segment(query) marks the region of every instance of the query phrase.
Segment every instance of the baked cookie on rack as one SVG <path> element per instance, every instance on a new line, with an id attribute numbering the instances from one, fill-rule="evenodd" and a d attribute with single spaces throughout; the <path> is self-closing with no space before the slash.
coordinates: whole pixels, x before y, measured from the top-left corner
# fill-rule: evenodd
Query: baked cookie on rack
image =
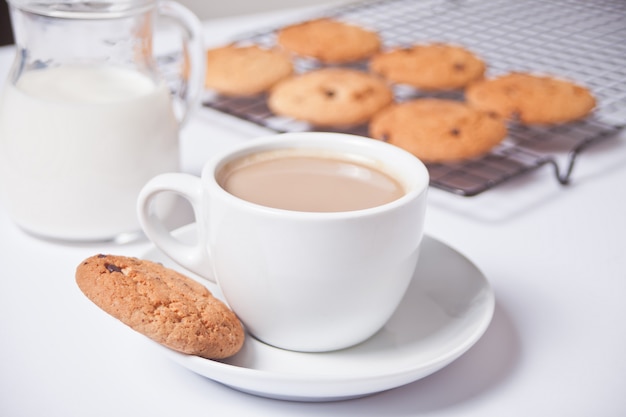
<path id="1" fill-rule="evenodd" d="M 439 43 L 418 44 L 405 48 L 398 48 L 376 54 L 370 60 L 369 67 L 371 71 L 380 75 L 394 83 L 406 84 L 422 90 L 448 90 L 461 89 L 473 81 L 483 78 L 486 66 L 484 62 L 473 53 L 461 46 Z"/>
<path id="2" fill-rule="evenodd" d="M 287 51 L 299 56 L 314 58 L 324 63 L 345 63 L 362 60 L 369 57 L 380 49 L 381 41 L 377 32 L 329 18 L 321 18 L 287 26 L 279 30 L 277 34 L 277 43 Z"/>
<path id="3" fill-rule="evenodd" d="M 242 325 L 234 313 L 223 303 L 212 295 L 207 288 L 188 277 L 154 262 L 128 257 L 99 254 L 86 259 L 76 268 L 76 282 L 83 293 L 100 308 L 130 327 L 157 342 L 176 351 L 212 359 L 226 358 L 238 352 L 243 344 L 245 336 Z"/>
<path id="4" fill-rule="evenodd" d="M 596 101 L 591 92 L 586 88 L 570 81 L 549 76 L 518 72 L 513 72 L 498 77 L 477 82 L 469 86 L 465 92 L 466 99 L 469 104 L 478 109 L 495 113 L 505 118 L 514 119 L 524 124 L 553 124 L 569 122 L 586 117 L 595 107 Z"/>
<path id="5" fill-rule="evenodd" d="M 393 94 L 387 83 L 378 77 L 356 70 L 340 68 L 325 68 L 308 72 L 279 82 L 270 92 L 268 99 L 268 106 L 275 114 L 301 120 L 317 126 L 352 126 L 367 122 L 376 112 L 393 102 Z"/>
<path id="6" fill-rule="evenodd" d="M 494 114 L 480 111 L 458 101 L 428 98 L 409 101 L 390 106 L 376 115 L 370 123 L 369 130 L 372 137 L 393 144 L 410 152 L 426 163 L 459 161 L 483 155 L 501 142 L 507 136 L 507 128 L 504 120 Z"/>
<path id="7" fill-rule="evenodd" d="M 224 95 L 233 96 L 242 96 L 255 95 L 266 91 L 279 81 L 293 74 L 293 65 L 289 57 L 279 50 L 262 48 L 256 45 L 241 46 L 233 45 L 228 45 L 222 47 L 214 48 L 207 51 L 207 66 L 205 78 L 205 87 Z"/>

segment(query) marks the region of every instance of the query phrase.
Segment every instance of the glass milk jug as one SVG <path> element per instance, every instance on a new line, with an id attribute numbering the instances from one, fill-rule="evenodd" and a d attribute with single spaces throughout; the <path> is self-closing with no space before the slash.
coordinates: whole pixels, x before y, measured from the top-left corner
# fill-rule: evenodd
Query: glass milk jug
<path id="1" fill-rule="evenodd" d="M 9 0 L 16 45 L 16 57 L 0 99 L 0 204 L 4 205 L 16 224 L 33 235 L 62 240 L 89 241 L 116 239 L 139 230 L 135 207 L 138 192 L 149 179 L 160 173 L 179 170 L 178 132 L 188 112 L 197 102 L 204 77 L 204 60 L 200 22 L 189 10 L 174 2 L 149 0 L 104 0 L 96 2 L 68 0 Z M 178 81 L 166 81 L 159 73 L 153 53 L 154 26 L 158 18 L 171 21 L 182 27 L 182 63 Z M 175 92 L 168 86 L 179 85 Z"/>

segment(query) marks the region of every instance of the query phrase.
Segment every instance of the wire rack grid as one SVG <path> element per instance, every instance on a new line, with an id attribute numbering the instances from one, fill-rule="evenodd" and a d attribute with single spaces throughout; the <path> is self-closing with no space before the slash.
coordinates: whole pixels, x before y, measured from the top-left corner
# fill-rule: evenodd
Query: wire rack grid
<path id="1" fill-rule="evenodd" d="M 622 0 L 551 0 L 420 0 L 378 0 L 339 7 L 311 17 L 330 17 L 378 31 L 385 47 L 407 46 L 414 43 L 444 42 L 463 45 L 482 57 L 488 64 L 488 77 L 512 71 L 524 71 L 548 74 L 570 79 L 589 87 L 599 101 L 594 115 L 580 121 L 553 126 L 533 127 L 510 123 L 508 137 L 488 154 L 479 158 L 451 164 L 428 164 L 432 186 L 463 196 L 474 196 L 516 177 L 545 165 L 553 165 L 556 179 L 563 185 L 569 182 L 577 156 L 586 148 L 604 139 L 614 137 L 626 124 L 626 3 Z M 299 121 L 274 115 L 267 107 L 265 95 L 241 98 L 207 94 L 203 101 L 204 105 L 279 132 L 312 131 L 317 127 Z M 396 100 L 401 101 L 427 96 L 463 100 L 462 92 L 426 93 L 398 84 L 394 89 Z M 236 40 L 240 43 L 252 43 L 267 47 L 276 46 L 276 33 L 279 28 L 275 27 L 247 34 Z M 297 72 L 305 72 L 322 66 L 315 59 L 295 58 L 294 64 Z M 368 136 L 367 125 L 334 130 Z M 355 67 L 365 69 L 365 63 L 356 63 Z M 557 157 L 565 155 L 565 162 L 559 163 Z"/>

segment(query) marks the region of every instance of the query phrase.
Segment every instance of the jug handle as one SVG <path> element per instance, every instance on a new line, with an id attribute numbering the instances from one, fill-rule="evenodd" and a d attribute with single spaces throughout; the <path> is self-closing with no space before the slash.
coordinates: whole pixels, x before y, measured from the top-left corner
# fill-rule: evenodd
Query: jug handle
<path id="1" fill-rule="evenodd" d="M 180 76 L 182 83 L 178 93 L 181 96 L 184 106 L 179 117 L 179 122 L 181 126 L 185 124 L 187 120 L 191 110 L 195 108 L 199 101 L 204 87 L 205 67 L 206 63 L 204 52 L 202 26 L 196 15 L 183 5 L 169 0 L 163 0 L 158 2 L 158 13 L 163 16 L 169 17 L 175 21 L 184 29 L 183 44 L 183 64 L 187 70 L 185 73 L 184 68 Z"/>

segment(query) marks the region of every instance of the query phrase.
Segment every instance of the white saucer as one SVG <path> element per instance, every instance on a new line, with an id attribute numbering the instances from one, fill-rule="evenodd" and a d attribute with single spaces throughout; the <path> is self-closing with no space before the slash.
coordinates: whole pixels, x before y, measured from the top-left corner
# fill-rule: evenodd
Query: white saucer
<path id="1" fill-rule="evenodd" d="M 221 362 L 183 354 L 161 347 L 176 362 L 192 371 L 238 390 L 265 397 L 301 401 L 329 401 L 358 397 L 398 387 L 422 378 L 444 367 L 467 351 L 483 334 L 491 321 L 495 303 L 493 291 L 483 274 L 466 258 L 451 248 L 425 235 L 418 268 L 404 300 L 394 315 L 381 331 L 365 342 L 347 349 L 325 353 L 303 353 L 284 350 L 267 345 L 249 336 L 238 354 Z M 183 269 L 154 247 L 145 254 L 144 258 L 159 262 L 201 280 L 218 298 L 222 294 L 214 284 L 202 279 Z M 187 225 L 174 233 L 182 242 L 193 242 L 195 225 Z"/>

